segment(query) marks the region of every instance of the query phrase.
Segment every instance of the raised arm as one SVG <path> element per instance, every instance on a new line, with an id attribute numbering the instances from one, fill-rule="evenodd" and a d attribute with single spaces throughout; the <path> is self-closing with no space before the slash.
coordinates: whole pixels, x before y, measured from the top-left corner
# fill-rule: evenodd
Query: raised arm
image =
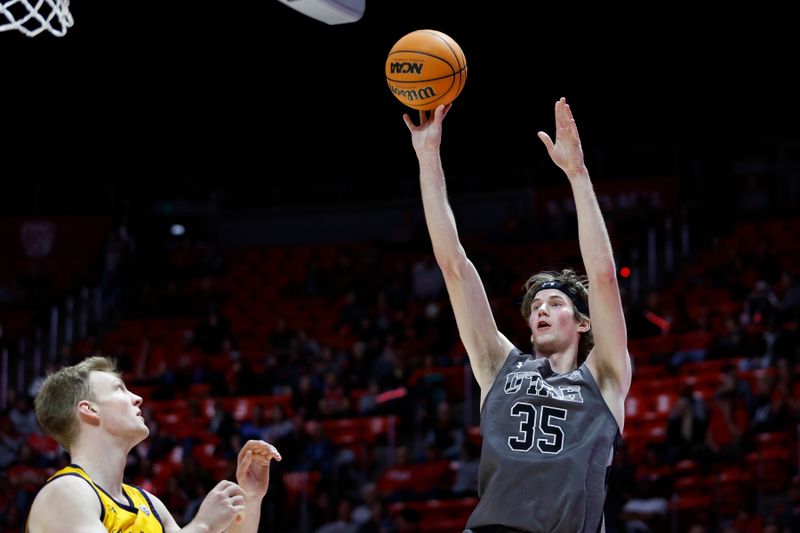
<path id="1" fill-rule="evenodd" d="M 201 504 L 194 519 L 181 530 L 162 501 L 153 495 L 147 493 L 164 523 L 165 533 L 212 533 L 224 531 L 230 533 L 255 533 L 259 527 L 261 504 L 269 485 L 269 461 L 282 459 L 276 448 L 270 444 L 259 440 L 248 440 L 241 449 L 237 458 L 236 483 L 229 481 L 221 481 L 212 489 Z"/>
<path id="2" fill-rule="evenodd" d="M 228 533 L 256 533 L 259 528 L 261 505 L 262 501 L 268 490 L 270 465 L 271 460 L 281 461 L 282 457 L 274 446 L 264 441 L 258 440 L 248 440 L 238 454 L 236 475 L 238 484 L 245 491 L 245 512 L 239 516 L 228 528 Z"/>
<path id="3" fill-rule="evenodd" d="M 420 170 L 420 184 L 425 217 L 435 256 L 443 274 L 461 338 L 467 351 L 473 372 L 481 389 L 482 402 L 505 358 L 513 347 L 510 341 L 498 331 L 482 282 L 473 264 L 468 258 L 460 242 L 453 213 L 448 201 L 444 174 L 440 156 L 440 149 L 443 121 L 450 108 L 449 106 L 439 106 L 433 113 L 420 112 L 420 125 L 415 125 L 406 113 L 403 118 L 412 135 L 412 143 L 418 159 Z"/>
<path id="4" fill-rule="evenodd" d="M 605 398 L 621 425 L 624 414 L 622 409 L 631 381 L 631 367 L 627 347 L 627 332 L 616 275 L 616 268 L 611 245 L 604 220 L 585 164 L 577 127 L 570 108 L 562 97 L 555 105 L 556 131 L 556 143 L 544 132 L 538 133 L 555 164 L 564 171 L 571 185 L 577 213 L 580 250 L 589 282 L 589 308 L 595 345 L 587 360 L 600 385 Z"/>

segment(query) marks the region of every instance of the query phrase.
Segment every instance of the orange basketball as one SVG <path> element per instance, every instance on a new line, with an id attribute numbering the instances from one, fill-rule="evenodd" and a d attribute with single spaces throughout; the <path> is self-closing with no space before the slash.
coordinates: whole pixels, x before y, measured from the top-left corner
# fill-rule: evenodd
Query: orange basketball
<path id="1" fill-rule="evenodd" d="M 419 110 L 431 110 L 442 104 L 449 104 L 462 92 L 467 76 L 467 68 L 465 56 L 460 47 L 451 37 L 439 31 L 424 29 L 409 33 L 396 42 L 389 53 L 385 67 L 386 80 L 392 93 L 406 106 Z"/>

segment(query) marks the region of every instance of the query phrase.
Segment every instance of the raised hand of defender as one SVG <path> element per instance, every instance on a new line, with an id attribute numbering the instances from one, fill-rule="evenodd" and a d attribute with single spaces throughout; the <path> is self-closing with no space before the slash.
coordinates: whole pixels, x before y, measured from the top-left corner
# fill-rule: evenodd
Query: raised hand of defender
<path id="1" fill-rule="evenodd" d="M 266 494 L 269 484 L 269 469 L 271 459 L 282 460 L 280 453 L 273 445 L 261 440 L 248 440 L 239 452 L 236 475 L 238 483 L 246 493 L 248 498 L 261 498 Z"/>

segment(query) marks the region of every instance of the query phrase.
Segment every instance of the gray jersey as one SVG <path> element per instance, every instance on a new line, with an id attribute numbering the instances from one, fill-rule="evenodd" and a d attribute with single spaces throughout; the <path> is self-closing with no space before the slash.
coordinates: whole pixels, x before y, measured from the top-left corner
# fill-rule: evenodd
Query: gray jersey
<path id="1" fill-rule="evenodd" d="M 481 412 L 481 431 L 483 438 L 479 475 L 479 502 L 467 524 L 467 532 L 488 526 L 490 531 L 557 532 L 596 532 L 601 528 L 606 490 L 606 475 L 619 434 L 618 424 L 601 395 L 599 387 L 586 364 L 567 374 L 560 375 L 553 372 L 547 359 L 524 354 L 515 348 L 509 354 L 484 401 Z"/>

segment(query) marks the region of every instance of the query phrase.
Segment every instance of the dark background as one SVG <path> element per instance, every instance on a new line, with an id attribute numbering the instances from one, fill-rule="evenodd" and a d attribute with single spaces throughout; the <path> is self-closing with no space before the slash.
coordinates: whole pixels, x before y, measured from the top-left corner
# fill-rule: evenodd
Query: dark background
<path id="1" fill-rule="evenodd" d="M 389 93 L 383 75 L 385 57 L 396 40 L 414 29 L 431 28 L 450 34 L 464 49 L 469 70 L 466 86 L 447 121 L 443 157 L 451 175 L 535 168 L 546 154 L 534 133 L 553 129 L 552 103 L 563 94 L 572 105 L 587 151 L 655 145 L 680 147 L 723 184 L 730 159 L 750 155 L 772 158 L 780 141 L 799 138 L 794 32 L 788 27 L 793 18 L 762 3 L 740 10 L 665 3 L 640 3 L 632 7 L 530 2 L 495 3 L 448 0 L 367 1 L 365 16 L 356 23 L 328 27 L 273 0 L 236 3 L 193 1 L 120 3 L 73 1 L 74 26 L 63 39 L 44 34 L 32 39 L 12 31 L 0 35 L 2 100 L 0 145 L 6 190 L 39 182 L 144 184 L 156 188 L 189 184 L 196 189 L 254 183 L 267 187 L 375 182 L 415 178 L 416 163 L 401 116 L 406 109 Z"/>
<path id="2" fill-rule="evenodd" d="M 7 339 L 30 338 L 12 357 L 18 390 L 42 337 L 54 348 L 62 339 L 47 337 L 51 308 L 73 297 L 77 288 L 99 284 L 110 312 L 98 313 L 97 331 L 113 327 L 120 318 L 181 315 L 204 298 L 248 298 L 242 329 L 252 340 L 270 330 L 273 312 L 307 314 L 290 296 L 302 285 L 286 283 L 296 275 L 338 302 L 351 287 L 375 295 L 391 270 L 400 279 L 410 271 L 411 255 L 388 270 L 394 244 L 408 253 L 431 256 L 419 198 L 416 161 L 402 116 L 406 109 L 390 92 L 382 74 L 389 49 L 404 34 L 423 27 L 443 31 L 460 43 L 469 64 L 466 85 L 446 121 L 442 154 L 461 235 L 496 302 L 498 325 L 521 345 L 529 338 L 516 310 L 518 295 L 504 294 L 536 268 L 577 267 L 574 218 L 569 211 L 567 181 L 549 159 L 535 132 L 554 133 L 553 103 L 566 95 L 578 122 L 589 168 L 600 197 L 614 198 L 614 210 L 604 207 L 619 266 L 630 266 L 634 275 L 622 284 L 632 338 L 646 329 L 638 305 L 662 286 L 667 317 L 710 308 L 720 289 L 729 311 L 751 294 L 744 265 L 758 263 L 762 249 L 783 249 L 784 270 L 797 270 L 788 221 L 800 206 L 800 106 L 798 102 L 797 18 L 763 2 L 722 5 L 642 2 L 630 5 L 566 2 L 473 2 L 466 0 L 369 0 L 362 21 L 331 27 L 271 0 L 237 2 L 73 0 L 74 25 L 63 38 L 0 32 L 0 235 L 4 257 L 0 264 L 0 320 Z M 282 244 L 331 241 L 338 252 L 359 259 L 326 268 L 314 279 L 313 263 L 292 265 Z M 47 258 L 29 257 L 21 230 L 41 220 L 55 227 L 55 248 Z M 240 284 L 228 293 L 206 295 L 193 284 L 195 272 L 225 272 Z M 648 261 L 669 249 L 676 253 L 676 271 Z M 647 202 L 649 190 L 674 199 L 662 207 Z M 506 257 L 508 243 L 531 243 L 531 248 Z M 440 328 L 444 345 L 456 331 L 452 322 Z M 186 226 L 186 236 L 174 237 L 169 230 L 177 223 Z M 107 267 L 122 246 L 122 266 Z M 554 215 L 543 206 L 551 199 L 561 211 Z M 369 250 L 361 243 L 348 243 L 369 234 Z M 275 300 L 267 287 L 289 293 Z M 777 222 L 744 224 L 749 217 Z M 638 201 L 621 206 L 629 191 Z M 707 256 L 680 255 L 686 252 L 713 252 Z M 611 496 L 620 496 L 612 478 Z"/>

